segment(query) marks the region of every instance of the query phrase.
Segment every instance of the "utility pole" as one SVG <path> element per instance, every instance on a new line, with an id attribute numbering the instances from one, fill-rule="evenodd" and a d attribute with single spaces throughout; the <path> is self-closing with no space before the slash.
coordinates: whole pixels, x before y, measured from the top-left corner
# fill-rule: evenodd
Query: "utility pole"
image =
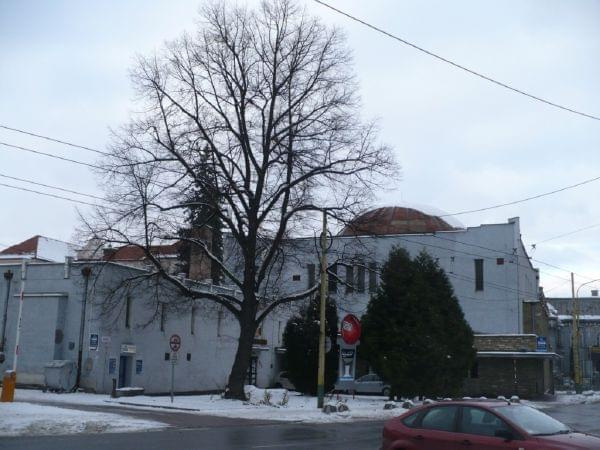
<path id="1" fill-rule="evenodd" d="M 573 365 L 574 379 L 576 392 L 580 393 L 581 385 L 581 375 L 579 353 L 579 307 L 578 292 L 576 296 L 574 285 L 574 274 L 571 272 L 572 301 L 572 349 Z"/>
<path id="2" fill-rule="evenodd" d="M 12 370 L 16 373 L 17 371 L 18 358 L 20 351 L 19 345 L 20 345 L 21 324 L 22 320 L 22 313 L 23 307 L 25 286 L 27 267 L 27 261 L 24 259 L 21 266 L 21 279 L 19 301 L 19 307 L 18 312 L 16 333 L 14 353 L 13 366 Z"/>
<path id="3" fill-rule="evenodd" d="M 318 372 L 318 383 L 317 387 L 318 403 L 318 408 L 323 408 L 324 402 L 325 349 L 326 317 L 326 304 L 328 284 L 327 273 L 327 259 L 326 255 L 327 245 L 327 218 L 326 211 L 324 208 L 323 213 L 323 222 L 321 238 L 321 258 L 320 267 L 321 271 L 320 286 L 320 322 L 319 345 Z"/>

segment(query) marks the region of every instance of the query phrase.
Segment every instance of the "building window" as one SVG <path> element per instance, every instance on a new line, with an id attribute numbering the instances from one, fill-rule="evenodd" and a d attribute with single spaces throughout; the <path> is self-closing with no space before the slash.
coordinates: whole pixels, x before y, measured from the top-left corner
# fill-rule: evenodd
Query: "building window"
<path id="1" fill-rule="evenodd" d="M 125 326 L 126 328 L 130 328 L 131 314 L 131 298 L 128 294 L 126 298 L 125 318 Z"/>
<path id="2" fill-rule="evenodd" d="M 350 293 L 354 292 L 354 270 L 353 266 L 346 266 L 346 293 Z"/>
<path id="3" fill-rule="evenodd" d="M 191 361 L 191 353 L 187 353 L 186 355 L 186 359 L 187 361 Z"/>
<path id="4" fill-rule="evenodd" d="M 333 264 L 329 269 L 330 274 L 328 274 L 329 280 L 328 279 L 329 292 L 332 293 L 336 293 L 337 291 L 337 264 Z"/>
<path id="5" fill-rule="evenodd" d="M 301 280 L 301 276 L 299 274 L 295 274 L 295 276 L 294 274 L 292 278 L 293 280 L 294 281 L 299 281 Z"/>
<path id="6" fill-rule="evenodd" d="M 479 373 L 478 361 L 475 361 L 469 371 L 469 378 L 478 378 L 479 376 L 478 371 Z"/>
<path id="7" fill-rule="evenodd" d="M 190 334 L 193 335 L 195 334 L 196 322 L 196 318 L 198 306 L 192 306 L 191 310 L 190 325 Z"/>
<path id="8" fill-rule="evenodd" d="M 496 260 L 496 264 L 499 265 L 504 265 L 504 258 L 497 258 Z"/>
<path id="9" fill-rule="evenodd" d="M 170 353 L 166 352 L 164 354 L 164 359 L 165 361 L 169 361 L 170 359 Z"/>
<path id="10" fill-rule="evenodd" d="M 358 266 L 357 267 L 357 271 L 356 288 L 359 293 L 361 293 L 365 292 L 365 269 L 364 265 L 360 265 Z"/>
<path id="11" fill-rule="evenodd" d="M 369 292 L 372 293 L 376 292 L 377 288 L 377 266 L 375 262 L 370 262 L 369 265 Z"/>
<path id="12" fill-rule="evenodd" d="M 161 303 L 161 305 L 160 310 L 161 308 L 160 315 L 160 331 L 164 331 L 165 327 L 166 319 L 166 305 L 165 303 Z"/>
<path id="13" fill-rule="evenodd" d="M 316 268 L 315 264 L 308 264 L 307 266 L 308 278 L 307 276 L 308 282 L 307 288 L 309 288 L 309 289 L 315 285 L 316 277 Z"/>
<path id="14" fill-rule="evenodd" d="M 483 265 L 484 261 L 483 259 L 476 259 L 474 260 L 475 270 L 475 291 L 483 291 L 484 289 Z"/>
<path id="15" fill-rule="evenodd" d="M 218 311 L 217 320 L 217 337 L 220 337 L 221 335 L 221 328 L 223 315 L 223 311 L 221 310 Z"/>

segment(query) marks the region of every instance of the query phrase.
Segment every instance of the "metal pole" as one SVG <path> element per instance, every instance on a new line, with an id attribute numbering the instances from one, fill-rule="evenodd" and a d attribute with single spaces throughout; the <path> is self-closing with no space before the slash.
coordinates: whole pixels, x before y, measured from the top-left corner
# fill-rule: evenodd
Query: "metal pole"
<path id="1" fill-rule="evenodd" d="M 27 266 L 27 261 L 23 259 L 21 267 L 21 281 L 19 305 L 15 343 L 13 365 L 13 370 L 16 374 L 17 369 L 19 350 L 22 316 L 22 312 L 23 306 L 25 285 Z"/>
<path id="2" fill-rule="evenodd" d="M 573 363 L 574 379 L 576 392 L 579 392 L 581 388 L 581 379 L 579 355 L 579 314 L 578 293 L 575 295 L 574 282 L 574 274 L 571 272 L 572 301 L 573 301 L 572 320 L 572 347 Z"/>
<path id="3" fill-rule="evenodd" d="M 325 349 L 326 319 L 327 278 L 327 259 L 326 255 L 327 243 L 327 219 L 326 210 L 323 210 L 323 224 L 321 238 L 321 270 L 320 303 L 320 322 L 319 345 L 318 374 L 317 395 L 318 393 L 318 408 L 323 408 L 324 402 Z"/>
<path id="4" fill-rule="evenodd" d="M 91 267 L 84 267 L 81 271 L 81 273 L 84 278 L 84 289 L 81 308 L 80 326 L 79 335 L 79 341 L 78 354 L 77 369 L 76 382 L 74 390 L 78 389 L 80 385 L 82 369 L 82 358 L 84 342 L 84 336 L 85 324 L 88 290 L 89 278 L 91 274 Z"/>
<path id="5" fill-rule="evenodd" d="M 4 277 L 6 281 L 6 295 L 3 314 L 2 327 L 2 331 L 0 337 L 1 338 L 0 345 L 0 352 L 4 353 L 5 348 L 6 330 L 7 316 L 10 293 L 11 281 L 13 277 L 13 274 L 11 270 L 7 270 L 4 274 Z"/>
<path id="6" fill-rule="evenodd" d="M 174 397 L 174 370 L 175 364 L 171 357 L 171 378 L 170 397 L 171 403 L 173 403 Z M 173 355 L 174 354 L 170 355 L 173 356 Z"/>

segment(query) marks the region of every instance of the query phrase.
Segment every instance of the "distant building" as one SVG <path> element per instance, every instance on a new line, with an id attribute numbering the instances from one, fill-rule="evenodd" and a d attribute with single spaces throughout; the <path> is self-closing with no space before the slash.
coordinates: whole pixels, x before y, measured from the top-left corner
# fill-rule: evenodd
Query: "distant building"
<path id="1" fill-rule="evenodd" d="M 0 251 L 0 264 L 19 262 L 23 260 L 34 262 L 63 262 L 66 257 L 76 257 L 77 245 L 46 237 L 37 235 L 33 237 Z"/>

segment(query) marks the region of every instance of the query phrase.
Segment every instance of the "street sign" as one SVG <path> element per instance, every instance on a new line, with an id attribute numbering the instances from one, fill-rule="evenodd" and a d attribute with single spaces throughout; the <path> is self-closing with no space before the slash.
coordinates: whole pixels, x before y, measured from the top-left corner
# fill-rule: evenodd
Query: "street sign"
<path id="1" fill-rule="evenodd" d="M 98 344 L 99 338 L 98 334 L 90 334 L 90 340 L 89 349 L 94 351 L 98 349 Z"/>
<path id="2" fill-rule="evenodd" d="M 169 343 L 170 347 L 173 352 L 177 352 L 180 348 L 181 346 L 181 339 L 179 335 L 175 334 L 173 334 L 170 338 Z"/>
<path id="3" fill-rule="evenodd" d="M 546 337 L 542 336 L 538 336 L 536 342 L 536 351 L 539 352 L 547 352 L 547 350 L 548 350 Z"/>

